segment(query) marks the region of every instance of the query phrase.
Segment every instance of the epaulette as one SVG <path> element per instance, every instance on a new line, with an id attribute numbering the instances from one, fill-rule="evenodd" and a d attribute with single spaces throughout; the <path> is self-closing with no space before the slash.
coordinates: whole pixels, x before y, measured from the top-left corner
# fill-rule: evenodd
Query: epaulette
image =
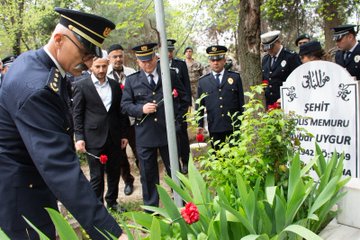
<path id="1" fill-rule="evenodd" d="M 235 74 L 240 75 L 240 73 L 236 71 L 228 70 L 229 73 L 231 73 Z"/>
<path id="2" fill-rule="evenodd" d="M 296 54 L 296 52 L 292 50 L 286 49 L 288 48 L 283 48 L 284 51 L 292 54 Z"/>
<path id="3" fill-rule="evenodd" d="M 61 76 L 60 72 L 56 67 L 52 67 L 49 73 L 47 84 L 46 84 L 53 92 L 58 93 L 60 91 L 61 87 Z"/>
<path id="4" fill-rule="evenodd" d="M 205 74 L 200 77 L 199 80 L 209 75 L 211 72 L 206 74 Z"/>
<path id="5" fill-rule="evenodd" d="M 139 72 L 141 71 L 137 71 L 135 72 L 130 74 L 125 77 L 127 78 L 133 75 L 141 73 Z"/>

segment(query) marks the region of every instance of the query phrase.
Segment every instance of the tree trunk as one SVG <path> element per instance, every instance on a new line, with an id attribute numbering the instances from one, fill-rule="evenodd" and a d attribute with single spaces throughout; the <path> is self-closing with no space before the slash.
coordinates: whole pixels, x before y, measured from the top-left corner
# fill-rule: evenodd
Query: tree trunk
<path id="1" fill-rule="evenodd" d="M 238 42 L 239 50 L 238 54 L 240 58 L 241 74 L 243 85 L 244 91 L 249 91 L 251 86 L 261 84 L 262 78 L 260 52 L 260 0 L 240 0 L 239 24 L 238 31 Z"/>

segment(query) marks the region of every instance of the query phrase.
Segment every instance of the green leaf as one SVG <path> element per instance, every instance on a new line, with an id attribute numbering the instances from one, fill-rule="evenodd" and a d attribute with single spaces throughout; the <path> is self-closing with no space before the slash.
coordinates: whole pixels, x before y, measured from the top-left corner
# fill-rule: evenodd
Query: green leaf
<path id="1" fill-rule="evenodd" d="M 302 237 L 302 238 L 314 240 L 323 240 L 323 239 L 313 232 L 306 228 L 302 226 L 295 224 L 294 224 L 286 227 L 282 232 L 288 231 L 286 232 L 292 232 Z"/>
<path id="2" fill-rule="evenodd" d="M 241 240 L 269 240 L 269 239 L 268 235 L 264 234 L 260 235 L 256 235 L 252 234 L 241 238 Z"/>
<path id="3" fill-rule="evenodd" d="M 48 213 L 54 224 L 60 239 L 77 239 L 77 236 L 75 232 L 71 226 L 70 225 L 59 212 L 53 209 L 49 208 L 45 208 Z"/>
<path id="4" fill-rule="evenodd" d="M 160 225 L 158 220 L 154 217 L 153 219 L 150 234 L 151 232 L 150 240 L 158 240 L 161 235 Z"/>
<path id="5" fill-rule="evenodd" d="M 273 205 L 274 201 L 277 188 L 276 186 L 271 186 L 273 187 L 267 187 L 265 188 L 266 196 L 267 199 L 266 199 L 271 206 Z"/>
<path id="6" fill-rule="evenodd" d="M 24 219 L 30 226 L 32 228 L 38 233 L 40 240 L 50 240 L 46 235 L 41 232 L 41 230 L 40 230 L 29 221 L 26 217 L 22 216 Z"/>
<path id="7" fill-rule="evenodd" d="M 5 240 L 11 240 L 4 232 L 0 227 L 0 239 Z"/>

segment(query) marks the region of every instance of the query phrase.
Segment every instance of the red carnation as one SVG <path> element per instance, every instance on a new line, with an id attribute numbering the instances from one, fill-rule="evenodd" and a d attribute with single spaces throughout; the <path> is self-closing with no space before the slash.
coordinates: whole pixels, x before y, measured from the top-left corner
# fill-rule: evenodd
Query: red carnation
<path id="1" fill-rule="evenodd" d="M 269 81 L 267 80 L 262 80 L 262 85 L 263 87 L 267 87 L 269 83 Z"/>
<path id="2" fill-rule="evenodd" d="M 107 164 L 105 163 L 109 160 L 108 159 L 107 155 L 101 154 L 99 158 L 99 161 L 103 164 Z"/>
<path id="3" fill-rule="evenodd" d="M 270 111 L 276 109 L 280 109 L 281 107 L 280 103 L 279 102 L 275 102 L 275 103 L 268 105 L 268 110 Z"/>
<path id="4" fill-rule="evenodd" d="M 200 133 L 196 135 L 196 138 L 197 142 L 204 142 L 204 135 Z"/>
<path id="5" fill-rule="evenodd" d="M 122 91 L 123 90 L 125 86 L 123 85 L 125 84 L 120 83 L 120 87 Z"/>
<path id="6" fill-rule="evenodd" d="M 175 98 L 178 97 L 178 93 L 176 89 L 174 87 L 172 94 Z"/>
<path id="7" fill-rule="evenodd" d="M 199 213 L 198 209 L 196 205 L 190 202 L 185 205 L 185 206 L 186 207 L 181 210 L 181 214 L 183 218 L 188 224 L 192 224 L 198 221 L 200 216 Z"/>

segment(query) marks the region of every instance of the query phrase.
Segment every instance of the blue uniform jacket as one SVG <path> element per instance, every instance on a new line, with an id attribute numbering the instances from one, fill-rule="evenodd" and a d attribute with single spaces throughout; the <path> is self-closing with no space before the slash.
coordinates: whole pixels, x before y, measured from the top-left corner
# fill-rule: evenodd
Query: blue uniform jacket
<path id="1" fill-rule="evenodd" d="M 271 68 L 271 56 L 268 54 L 263 57 L 262 62 L 262 72 L 263 80 L 268 80 L 269 84 L 265 89 L 265 93 L 266 105 L 270 105 L 277 101 L 280 97 L 280 88 L 294 69 L 301 65 L 301 62 L 298 54 L 283 48 L 273 66 Z"/>
<path id="2" fill-rule="evenodd" d="M 233 115 L 234 113 L 243 114 L 244 97 L 242 81 L 239 73 L 225 70 L 220 87 L 212 72 L 203 76 L 199 79 L 198 90 L 198 99 L 204 92 L 207 96 L 200 101 L 200 105 L 205 106 L 207 114 L 208 128 L 210 132 L 216 133 L 220 133 L 229 131 L 233 131 L 232 121 L 228 114 Z M 199 127 L 203 127 L 203 117 L 199 122 Z"/>
<path id="3" fill-rule="evenodd" d="M 347 70 L 350 74 L 352 76 L 356 77 L 357 80 L 360 80 L 360 43 L 359 43 L 351 54 L 349 58 L 345 59 L 344 58 L 345 51 L 337 51 L 335 57 L 335 62 L 340 65 L 347 69 Z"/>
<path id="4" fill-rule="evenodd" d="M 98 201 L 94 192 L 81 170 L 78 157 L 75 153 L 67 102 L 68 98 L 65 81 L 53 62 L 43 49 L 22 53 L 13 64 L 7 74 L 0 92 L 0 227 L 13 239 L 27 239 L 25 228 L 29 228 L 21 216 L 27 217 L 36 226 L 46 232 L 52 232 L 44 225 L 52 223 L 44 207 L 57 208 L 57 199 L 61 201 L 93 239 L 105 239 L 94 227 L 108 231 L 119 237 L 122 231 L 116 222 L 108 213 L 105 207 Z M 23 238 L 12 237 L 16 232 L 24 234 Z"/>
<path id="5" fill-rule="evenodd" d="M 136 118 L 135 124 L 136 140 L 136 145 L 144 147 L 159 147 L 168 145 L 166 130 L 165 113 L 163 97 L 162 82 L 160 69 L 158 66 L 157 71 L 159 75 L 159 80 L 154 91 L 151 87 L 144 71 L 139 71 L 127 77 L 122 99 L 121 105 L 123 113 Z M 174 109 L 174 113 L 177 127 L 180 128 L 182 117 L 187 111 L 189 104 L 188 99 L 183 84 L 179 80 L 174 70 L 170 70 L 172 89 L 176 89 L 178 95 L 177 97 L 173 96 Z M 149 102 L 158 103 L 157 112 L 147 115 L 143 113 L 143 105 Z"/>
<path id="6" fill-rule="evenodd" d="M 191 106 L 192 98 L 191 91 L 191 87 L 189 75 L 186 63 L 185 62 L 185 61 L 175 58 L 171 60 L 171 67 L 175 70 L 178 75 L 181 82 L 182 82 L 185 89 L 186 93 L 188 97 L 189 106 Z"/>

